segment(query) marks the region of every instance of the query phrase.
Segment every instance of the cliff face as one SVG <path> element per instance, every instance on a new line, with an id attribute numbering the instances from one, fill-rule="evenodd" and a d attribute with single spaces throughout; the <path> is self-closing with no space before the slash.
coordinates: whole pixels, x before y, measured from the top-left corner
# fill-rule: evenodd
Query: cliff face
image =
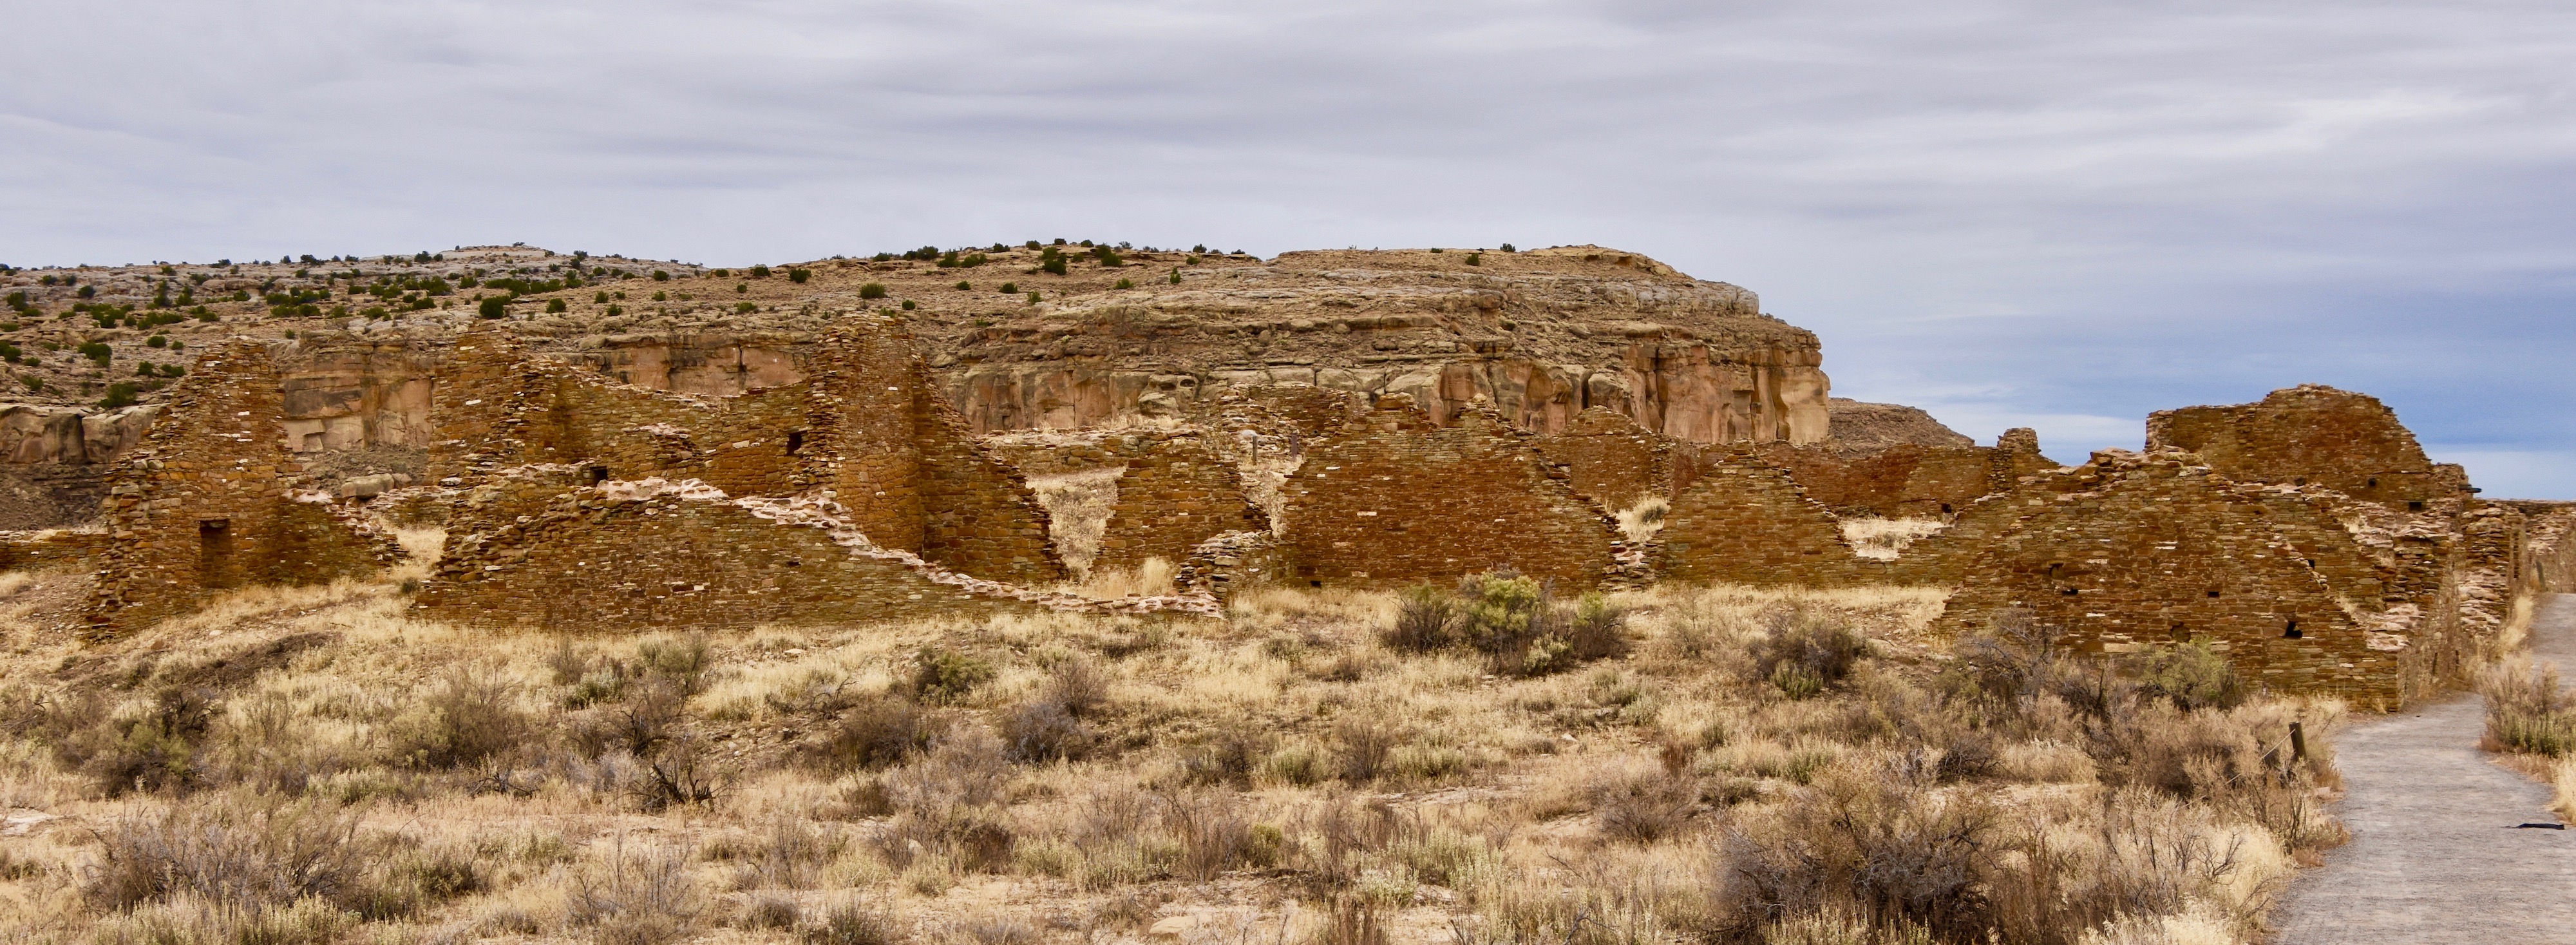
<path id="1" fill-rule="evenodd" d="M 798 382 L 814 373 L 818 343 L 838 322 L 867 311 L 902 315 L 918 338 L 938 389 L 977 435 L 1201 416 L 1231 391 L 1285 383 L 1379 396 L 1403 395 L 1444 426 L 1487 404 L 1503 422 L 1527 431 L 1560 434 L 1590 407 L 1618 413 L 1653 431 L 1686 441 L 1818 443 L 1831 433 L 1819 344 L 1814 334 L 1763 314 L 1752 291 L 1691 278 L 1642 255 L 1583 245 L 1517 253 L 1417 250 L 1292 252 L 1270 260 L 1232 254 L 994 246 L 950 267 L 927 259 L 829 260 L 753 272 L 617 258 L 579 260 L 521 247 L 481 247 L 414 261 L 198 267 L 172 275 L 141 266 L 77 274 L 117 298 L 142 298 L 161 285 L 196 285 L 210 294 L 190 318 L 93 332 L 121 357 L 162 358 L 233 336 L 263 341 L 278 369 L 285 446 L 320 487 L 339 477 L 421 471 L 439 436 L 433 390 L 459 333 L 478 324 L 505 328 L 531 351 L 643 388 L 721 398 Z M 100 467 L 141 438 L 162 384 L 142 383 L 143 406 L 116 413 L 65 403 L 0 409 L 0 528 L 68 524 L 95 514 Z M 503 277 L 563 282 L 562 290 L 517 299 L 497 325 L 474 317 L 475 302 Z M 381 309 L 370 285 L 434 279 L 442 292 Z M 265 308 L 255 293 L 286 290 L 348 305 Z M 113 373 L 88 371 L 46 386 L 85 392 Z M 63 280 L 28 287 L 47 306 L 69 290 Z"/>
<path id="2" fill-rule="evenodd" d="M 1556 434 L 1586 407 L 1606 407 L 1666 435 L 1701 442 L 1822 440 L 1827 434 L 1827 380 L 1814 334 L 1760 314 L 1755 294 L 1736 286 L 1693 280 L 1645 257 L 1591 246 L 1506 254 L 1414 251 L 1316 251 L 1284 254 L 1266 264 L 1176 267 L 1136 288 L 1095 295 L 952 331 L 932 361 L 978 432 L 1074 428 L 1122 419 L 1183 414 L 1224 386 L 1294 383 L 1379 395 L 1404 394 L 1443 424 L 1481 398 L 1521 429 Z"/>

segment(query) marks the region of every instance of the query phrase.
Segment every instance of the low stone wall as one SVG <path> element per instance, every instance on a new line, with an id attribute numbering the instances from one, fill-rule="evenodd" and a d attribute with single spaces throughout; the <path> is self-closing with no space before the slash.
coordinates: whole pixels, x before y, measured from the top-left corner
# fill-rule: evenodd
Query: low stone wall
<path id="1" fill-rule="evenodd" d="M 454 540 L 415 606 L 423 615 L 464 624 L 628 633 L 661 628 L 747 628 L 767 624 L 811 625 L 888 622 L 1041 609 L 1214 614 L 1217 602 L 1205 593 L 1105 602 L 1011 585 L 950 571 L 910 553 L 875 546 L 844 517 L 846 510 L 833 503 L 807 499 L 729 498 L 701 482 L 608 482 L 558 493 L 532 512 L 503 498 L 487 504 Z M 540 474 L 523 477 L 531 489 L 542 488 Z"/>
<path id="2" fill-rule="evenodd" d="M 108 544 L 108 537 L 104 532 L 61 529 L 0 532 L 0 571 L 81 570 L 95 569 L 98 557 Z"/>

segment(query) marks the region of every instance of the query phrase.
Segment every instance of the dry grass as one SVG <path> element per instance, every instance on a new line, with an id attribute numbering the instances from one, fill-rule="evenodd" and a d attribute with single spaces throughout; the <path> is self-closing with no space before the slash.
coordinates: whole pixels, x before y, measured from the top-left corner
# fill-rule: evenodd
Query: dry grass
<path id="1" fill-rule="evenodd" d="M 1647 542 L 1661 531 L 1670 508 L 1669 500 L 1661 496 L 1649 496 L 1639 500 L 1632 506 L 1617 513 L 1616 518 L 1620 531 L 1627 541 L 1634 544 Z"/>
<path id="2" fill-rule="evenodd" d="M 1027 485 L 1050 517 L 1050 535 L 1063 562 L 1077 578 L 1087 577 L 1098 554 L 1100 542 L 1117 499 L 1118 481 L 1126 470 L 1123 466 L 1028 478 Z"/>
<path id="3" fill-rule="evenodd" d="M 1843 536 L 1850 544 L 1858 557 L 1877 560 L 1896 560 L 1912 542 L 1940 533 L 1948 527 L 1947 521 L 1930 518 L 1856 518 L 1843 519 L 1840 524 Z"/>
<path id="4" fill-rule="evenodd" d="M 0 922 L 31 942 L 577 941 L 653 945 L 691 938 L 852 945 L 1143 939 L 1160 922 L 1184 940 L 1597 944 L 1681 941 L 2250 941 L 2277 879 L 2337 834 L 2312 801 L 2330 773 L 2332 706 L 2260 701 L 2185 709 L 2152 687 L 2096 692 L 2027 647 L 1939 659 L 1950 643 L 1924 637 L 1943 597 L 1916 587 L 1817 591 L 1667 587 L 1605 599 L 1624 648 L 1524 676 L 1466 644 L 1409 652 L 1380 642 L 1402 610 L 1397 594 L 1263 590 L 1238 596 L 1223 620 L 1051 614 L 639 638 L 474 633 L 410 620 L 393 582 L 250 592 L 107 648 L 36 635 L 0 671 L 45 685 L 0 699 L 0 795 L 36 822 L 0 862 Z M 184 718 L 155 730 L 186 776 L 112 790 L 61 746 L 111 722 L 123 747 L 143 722 Z M 2313 758 L 2286 789 L 2247 777 L 2290 719 L 2308 722 Z M 230 676 L 203 669 L 313 633 L 318 641 Z M 34 575 L 16 596 L 40 597 L 77 576 Z M 189 679 L 197 701 L 165 709 L 160 694 Z"/>
<path id="5" fill-rule="evenodd" d="M 2486 722 L 2482 748 L 2504 754 L 2513 766 L 2554 785 L 2552 809 L 2564 821 L 2576 822 L 2576 693 L 2562 687 L 2555 664 L 2535 662 L 2529 655 L 2515 654 L 2486 667 L 2478 676 L 2478 688 L 2486 703 Z"/>

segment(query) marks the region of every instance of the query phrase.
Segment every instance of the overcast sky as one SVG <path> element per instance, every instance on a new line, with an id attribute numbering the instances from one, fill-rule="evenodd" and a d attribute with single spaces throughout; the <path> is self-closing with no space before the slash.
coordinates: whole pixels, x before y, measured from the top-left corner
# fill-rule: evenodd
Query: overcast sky
<path id="1" fill-rule="evenodd" d="M 1820 333 L 1837 395 L 1920 405 L 1981 441 L 2010 426 L 2035 425 L 2052 457 L 2139 443 L 2149 410 L 2245 400 L 2303 381 L 2335 384 L 2383 397 L 2441 459 L 2464 462 L 2489 495 L 2576 499 L 2576 372 L 2566 364 L 2576 330 L 2576 7 L 2561 3 L 1511 3 L 496 3 L 0 2 L 12 41 L 0 77 L 0 262 L 30 265 L 379 253 L 498 242 L 732 264 L 1055 236 L 1275 252 L 1309 247 L 1603 243 L 1758 291 L 1769 312 Z"/>

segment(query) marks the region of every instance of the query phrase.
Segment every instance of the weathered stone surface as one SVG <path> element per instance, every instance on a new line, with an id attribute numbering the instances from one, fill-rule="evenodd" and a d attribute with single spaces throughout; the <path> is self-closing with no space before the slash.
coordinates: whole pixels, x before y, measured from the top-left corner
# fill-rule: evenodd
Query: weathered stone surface
<path id="1" fill-rule="evenodd" d="M 1311 449 L 1284 489 L 1286 533 L 1298 579 L 1314 587 L 1390 587 L 1423 581 L 1444 581 L 1502 565 L 1554 581 L 1562 591 L 1588 589 L 1601 583 L 1612 564 L 1615 523 L 1564 485 L 1563 472 L 1496 416 L 1472 411 L 1453 426 L 1441 427 L 1399 395 L 1379 400 L 1376 409 Z"/>
<path id="2" fill-rule="evenodd" d="M 2317 384 L 2274 391 L 2259 403 L 2231 406 L 2204 406 L 2157 412 L 2148 418 L 2148 449 L 2175 448 L 2197 453 L 2222 474 L 2241 481 L 2322 485 L 2364 500 L 2423 510 L 2426 503 L 2456 498 L 2467 485 L 2464 473 L 2455 465 L 2432 463 L 2392 410 L 2375 398 Z"/>
<path id="3" fill-rule="evenodd" d="M 1270 524 L 1263 512 L 1247 500 L 1235 469 L 1194 434 L 1138 436 L 1118 450 L 1126 468 L 1117 481 L 1117 499 L 1105 529 L 1093 568 L 1134 568 L 1149 558 L 1159 558 L 1177 565 L 1208 539 L 1229 532 L 1268 532 Z"/>
<path id="4" fill-rule="evenodd" d="M 167 404 L 166 417 L 118 461 L 108 477 L 107 543 L 100 553 L 100 578 L 88 619 L 103 632 L 121 631 L 184 612 L 219 590 L 257 584 L 306 584 L 366 572 L 397 559 L 399 550 L 389 537 L 331 504 L 327 496 L 295 491 L 297 464 L 284 446 L 279 376 L 264 345 L 241 339 L 202 356 Z"/>
<path id="5" fill-rule="evenodd" d="M 1332 251 L 1288 253 L 1263 265 L 1183 272 L 1181 283 L 1153 282 L 1112 296 L 995 313 L 970 328 L 931 329 L 943 345 L 942 380 L 976 432 L 1074 428 L 1125 419 L 1177 416 L 1213 399 L 1215 387 L 1309 385 L 1373 397 L 1404 394 L 1438 423 L 1449 423 L 1481 400 L 1519 429 L 1558 433 L 1587 407 L 1613 409 L 1664 435 L 1700 442 L 1824 440 L 1828 432 L 1827 388 L 1814 335 L 1761 314 L 1754 294 L 1735 286 L 1693 280 L 1642 256 L 1593 246 L 1485 255 L 1469 266 L 1463 253 Z"/>
<path id="6" fill-rule="evenodd" d="M 1828 508 L 1809 497 L 1787 470 L 1764 462 L 1758 453 L 1740 448 L 1706 454 L 1707 465 L 1693 483 L 1679 492 L 1667 514 L 1655 558 L 1657 574 L 1667 580 L 1764 585 L 1842 586 L 1889 579 L 1885 563 L 1860 558 L 1842 535 L 1838 519 Z"/>
<path id="7" fill-rule="evenodd" d="M 1980 629 L 2011 609 L 2068 632 L 2070 644 L 2090 653 L 2121 653 L 2207 637 L 2251 680 L 2280 690 L 2332 694 L 2388 706 L 2430 690 L 2433 669 L 2412 629 L 2386 619 L 2386 592 L 2377 563 L 2338 521 L 2332 496 L 2230 481 L 2189 454 L 2172 451 L 2141 455 L 2110 451 L 2050 483 L 1987 499 L 1962 518 L 1962 527 L 1920 543 L 1923 558 L 1948 558 L 1958 576 L 1958 587 L 1938 626 L 1960 633 Z"/>
<path id="8" fill-rule="evenodd" d="M 1584 410 L 1560 434 L 1535 439 L 1535 446 L 1550 460 L 1566 468 L 1571 489 L 1609 512 L 1616 513 L 1649 498 L 1669 495 L 1672 488 L 1671 443 L 1643 429 L 1627 416 L 1599 407 Z"/>

